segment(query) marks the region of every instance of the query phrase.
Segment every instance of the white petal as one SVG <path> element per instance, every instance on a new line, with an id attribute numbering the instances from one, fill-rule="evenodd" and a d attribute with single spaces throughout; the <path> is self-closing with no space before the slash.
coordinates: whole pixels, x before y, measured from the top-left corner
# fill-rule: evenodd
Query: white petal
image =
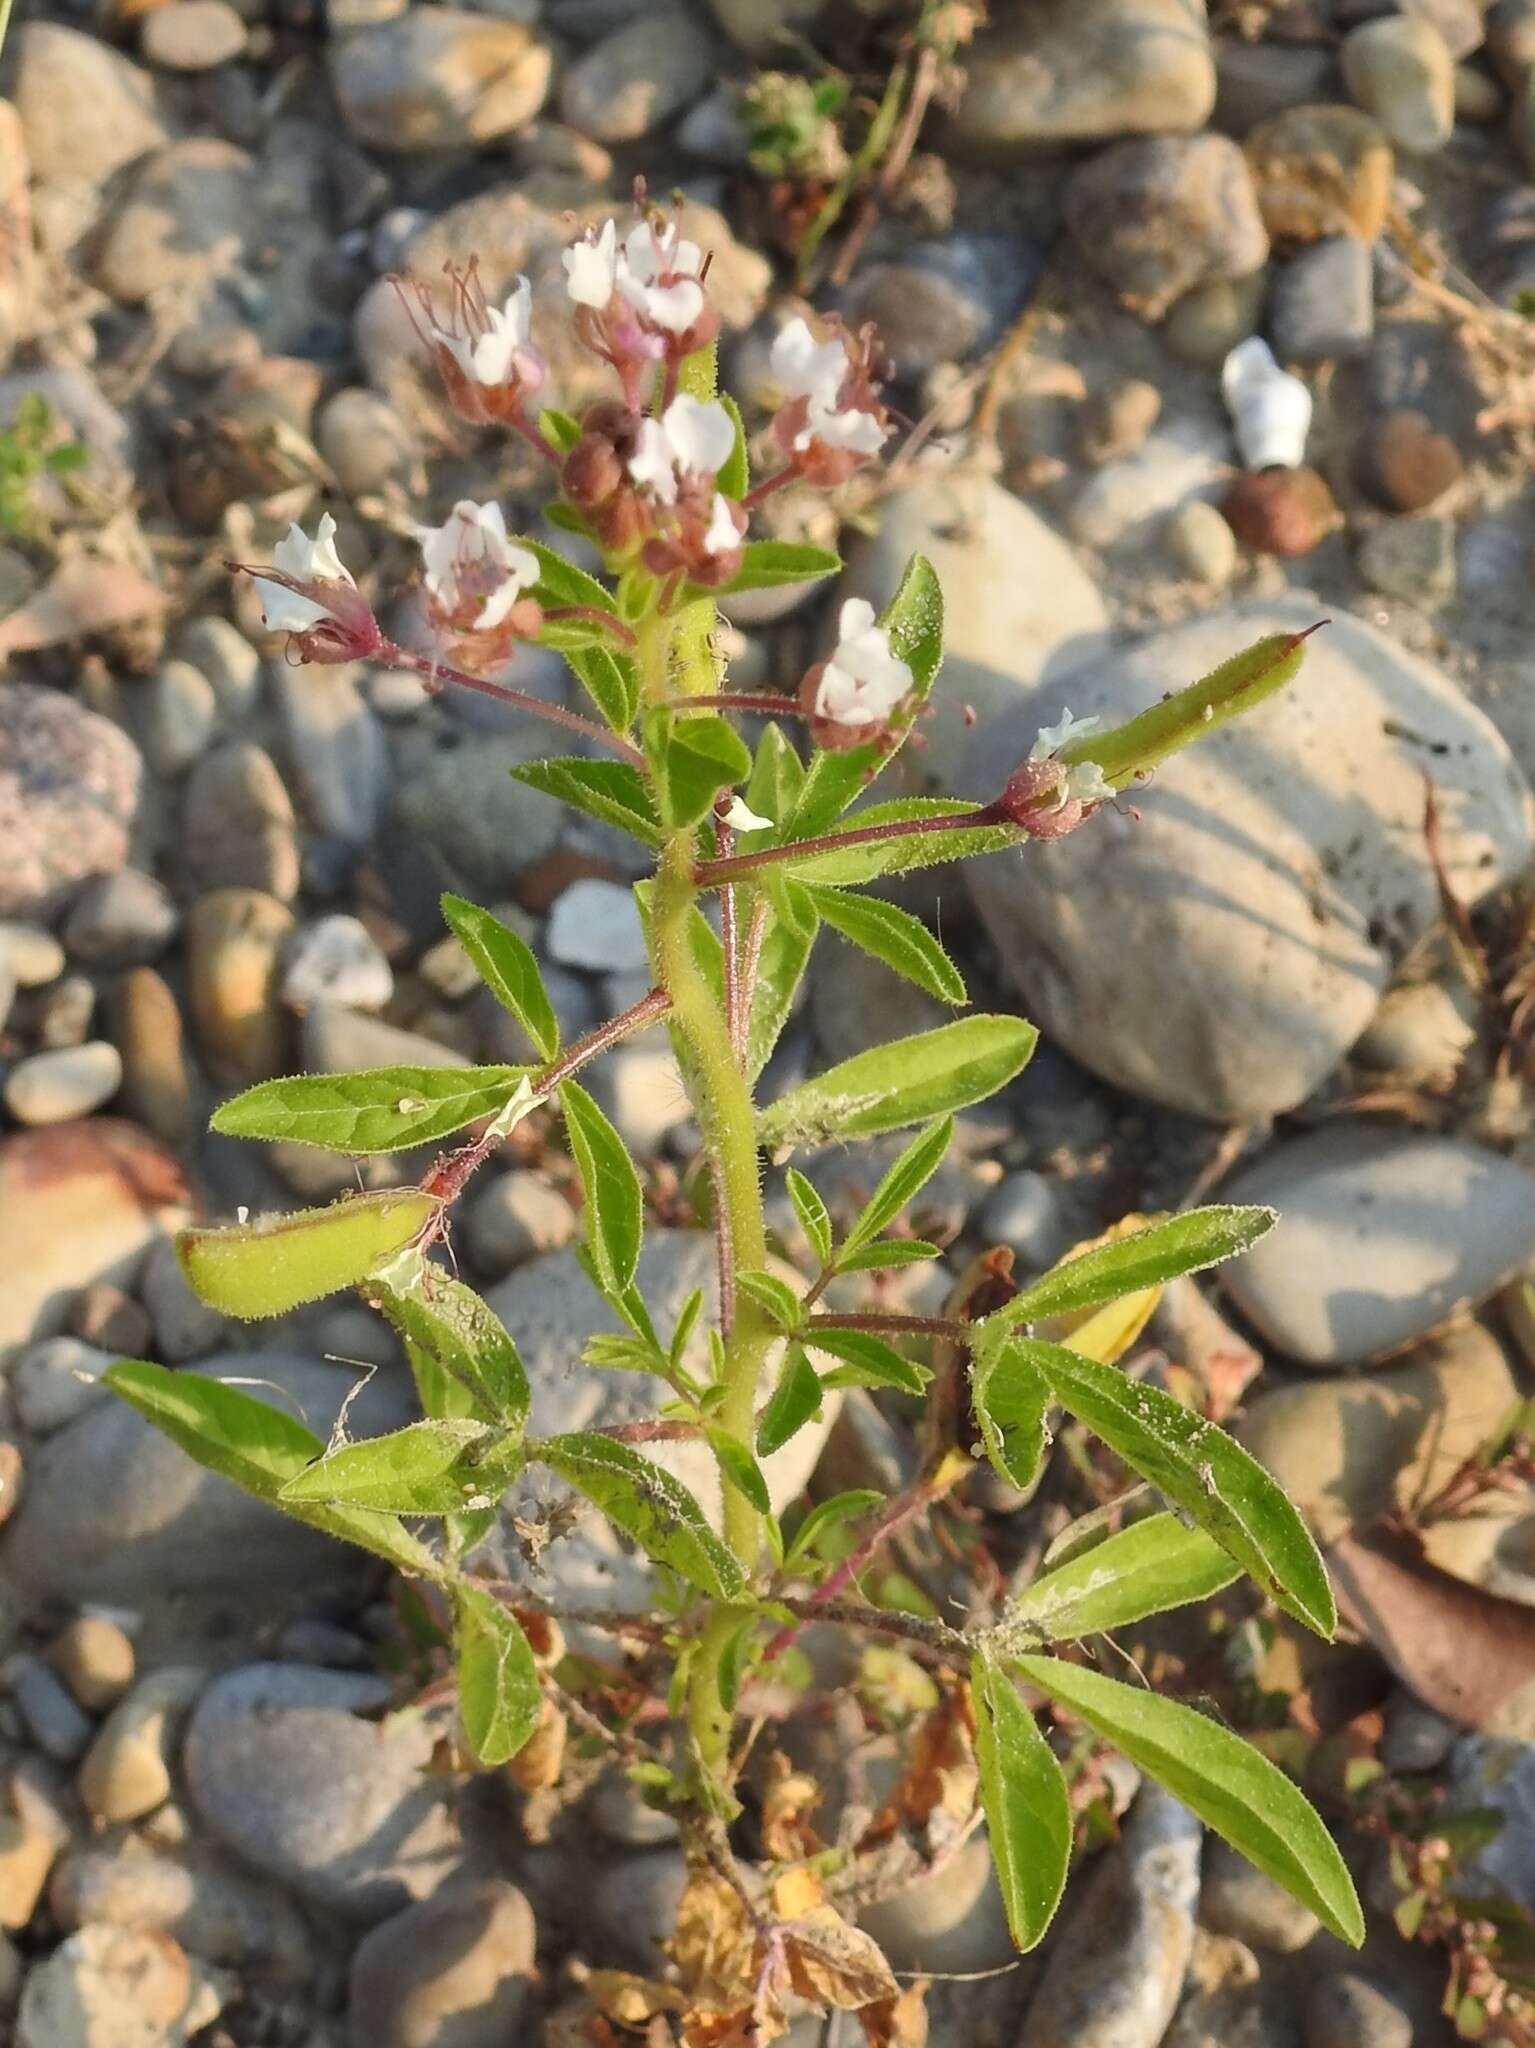
<path id="1" fill-rule="evenodd" d="M 742 536 L 736 524 L 731 503 L 723 494 L 716 492 L 710 522 L 703 539 L 704 551 L 711 555 L 727 554 L 742 544 Z"/>
<path id="2" fill-rule="evenodd" d="M 796 446 L 805 445 L 812 439 L 819 439 L 828 446 L 863 455 L 877 455 L 892 431 L 866 409 L 854 407 L 842 410 L 822 405 L 812 396 L 805 429 L 796 440 Z"/>
<path id="3" fill-rule="evenodd" d="M 632 279 L 640 285 L 648 285 L 654 282 L 662 268 L 661 253 L 654 230 L 648 221 L 639 221 L 629 230 L 624 242 L 621 261 Z"/>
<path id="4" fill-rule="evenodd" d="M 306 631 L 325 619 L 329 615 L 321 604 L 279 584 L 258 576 L 253 581 L 262 605 L 264 622 L 269 630 L 289 632 Z"/>
<path id="5" fill-rule="evenodd" d="M 595 239 L 585 238 L 563 252 L 562 261 L 566 273 L 568 293 L 574 302 L 600 309 L 606 307 L 614 293 L 616 267 L 616 225 L 610 218 Z"/>
<path id="6" fill-rule="evenodd" d="M 735 446 L 735 424 L 725 407 L 716 401 L 703 402 L 683 392 L 667 408 L 661 423 L 678 465 L 685 472 L 714 476 L 729 457 Z"/>
<path id="7" fill-rule="evenodd" d="M 489 326 L 473 343 L 468 352 L 468 371 L 473 380 L 487 387 L 494 388 L 507 382 L 511 378 L 518 341 L 502 315 L 494 309 L 488 309 Z"/>
<path id="8" fill-rule="evenodd" d="M 816 693 L 815 708 L 816 716 L 852 727 L 859 727 L 878 723 L 882 714 L 867 701 L 860 681 L 833 660 L 826 664 Z"/>
<path id="9" fill-rule="evenodd" d="M 520 595 L 520 587 L 514 579 L 508 579 L 487 597 L 476 617 L 475 624 L 478 630 L 489 630 L 501 624 L 517 602 Z"/>
<path id="10" fill-rule="evenodd" d="M 770 370 L 787 397 L 812 397 L 829 409 L 834 407 L 847 369 L 846 349 L 837 338 L 818 345 L 807 322 L 798 316 L 787 323 L 774 340 L 770 354 Z"/>
<path id="11" fill-rule="evenodd" d="M 738 832 L 756 831 L 770 828 L 775 821 L 752 812 L 740 795 L 733 795 L 728 809 L 723 815 L 722 822 Z"/>
<path id="12" fill-rule="evenodd" d="M 661 422 L 650 416 L 640 422 L 634 453 L 627 464 L 634 481 L 650 491 L 661 503 L 669 505 L 676 501 L 678 486 L 672 444 Z"/>
<path id="13" fill-rule="evenodd" d="M 504 549 L 502 559 L 508 578 L 515 583 L 519 591 L 531 588 L 538 583 L 542 572 L 541 565 L 537 557 L 528 549 L 512 544 Z"/>
<path id="14" fill-rule="evenodd" d="M 273 565 L 289 575 L 306 580 L 314 574 L 313 563 L 315 546 L 296 522 L 291 522 L 288 533 L 273 549 Z"/>
<path id="15" fill-rule="evenodd" d="M 504 304 L 500 317 L 512 334 L 516 345 L 523 346 L 529 342 L 531 334 L 531 311 L 532 295 L 530 282 L 526 275 L 519 274 L 514 280 L 513 287 Z"/>
<path id="16" fill-rule="evenodd" d="M 1054 757 L 1068 743 L 1085 737 L 1099 729 L 1102 721 L 1097 715 L 1079 719 L 1068 708 L 1064 708 L 1056 726 L 1041 729 L 1029 756 L 1031 760 L 1037 761 Z"/>
<path id="17" fill-rule="evenodd" d="M 875 624 L 876 615 L 872 604 L 861 597 L 845 600 L 839 615 L 839 642 L 845 642 L 865 632 Z"/>
<path id="18" fill-rule="evenodd" d="M 1105 776 L 1099 764 L 1091 761 L 1085 761 L 1069 766 L 1066 782 L 1066 800 L 1075 800 L 1087 805 L 1113 800 L 1117 793 Z"/>
<path id="19" fill-rule="evenodd" d="M 703 289 L 696 280 L 684 277 L 666 285 L 644 283 L 619 276 L 619 287 L 625 298 L 650 325 L 669 333 L 682 334 L 699 319 L 705 303 Z"/>

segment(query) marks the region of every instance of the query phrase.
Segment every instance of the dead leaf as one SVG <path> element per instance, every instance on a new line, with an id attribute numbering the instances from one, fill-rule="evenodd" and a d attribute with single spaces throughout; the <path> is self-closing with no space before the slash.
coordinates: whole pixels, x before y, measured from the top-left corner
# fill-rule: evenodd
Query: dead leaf
<path id="1" fill-rule="evenodd" d="M 636 2031 L 644 2028 L 658 2014 L 684 2012 L 688 2002 L 680 1989 L 620 1970 L 592 1970 L 586 1978 L 585 1986 L 593 2002 L 604 2016 L 622 2026 Z"/>
<path id="2" fill-rule="evenodd" d="M 758 1976 L 755 1960 L 756 1933 L 739 1894 L 711 1869 L 693 1872 L 679 1902 L 675 1929 L 667 1945 L 696 2004 L 717 2011 L 731 2012 L 750 2005 Z"/>
<path id="3" fill-rule="evenodd" d="M 893 2000 L 878 2002 L 860 2009 L 859 2018 L 865 2032 L 868 2048 L 926 2048 L 928 2037 L 928 2016 L 926 2004 L 927 1980 L 920 1980 L 910 1985 Z"/>
<path id="4" fill-rule="evenodd" d="M 814 1778 L 803 1772 L 796 1772 L 786 1768 L 768 1783 L 763 1796 L 762 1827 L 764 1854 L 768 1861 L 784 1862 L 813 1854 L 824 1845 L 805 1817 L 821 1804 L 822 1791 Z"/>
<path id="5" fill-rule="evenodd" d="M 164 592 L 128 564 L 80 555 L 63 561 L 40 592 L 0 622 L 0 656 L 71 643 L 162 611 L 167 601 Z"/>
<path id="6" fill-rule="evenodd" d="M 809 1914 L 820 1907 L 825 1901 L 824 1889 L 817 1873 L 805 1866 L 782 1873 L 771 1885 L 771 1899 L 775 1914 L 784 1920 L 794 1920 Z"/>
<path id="7" fill-rule="evenodd" d="M 975 1807 L 980 1779 L 974 1756 L 974 1720 L 967 1687 L 957 1683 L 919 1729 L 905 1775 L 859 1845 L 864 1847 L 888 1837 L 905 1825 L 946 1838 L 969 1821 Z"/>
<path id="8" fill-rule="evenodd" d="M 530 1794 L 548 1789 L 558 1783 L 563 1765 L 567 1735 L 566 1717 L 553 1700 L 546 1698 L 542 1704 L 539 1721 L 527 1743 L 506 1765 L 507 1774 L 522 1791 Z"/>
<path id="9" fill-rule="evenodd" d="M 898 1998 L 901 1991 L 880 1948 L 871 1936 L 846 1921 L 831 1906 L 822 1906 L 812 1913 L 779 1929 L 791 1987 L 802 1997 L 847 2011 Z"/>
<path id="10" fill-rule="evenodd" d="M 1383 1535 L 1367 1540 L 1349 1536 L 1330 1546 L 1327 1555 L 1344 1618 L 1364 1635 L 1398 1678 L 1427 1705 L 1464 1727 L 1490 1733 L 1526 1733 L 1535 1701 L 1535 1611 L 1457 1581 L 1424 1560 L 1409 1539 Z"/>

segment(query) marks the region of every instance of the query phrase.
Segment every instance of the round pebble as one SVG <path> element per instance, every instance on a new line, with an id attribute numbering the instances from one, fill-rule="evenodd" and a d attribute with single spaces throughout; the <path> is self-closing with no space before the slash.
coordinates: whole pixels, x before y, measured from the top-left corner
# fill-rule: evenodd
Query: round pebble
<path id="1" fill-rule="evenodd" d="M 1312 1991 L 1305 2007 L 1304 2022 L 1307 2048 L 1412 2048 L 1413 2028 L 1409 2016 L 1369 1980 L 1348 1972 L 1322 1979 Z"/>
<path id="2" fill-rule="evenodd" d="M 1180 507 L 1168 521 L 1166 536 L 1171 552 L 1184 571 L 1195 580 L 1215 590 L 1225 589 L 1235 572 L 1238 560 L 1236 539 L 1230 524 L 1212 504 L 1195 499 Z"/>
<path id="3" fill-rule="evenodd" d="M 10 921 L 0 922 L 0 954 L 4 954 L 17 987 L 25 989 L 43 986 L 55 980 L 64 970 L 66 959 L 61 942 L 43 926 Z"/>
<path id="4" fill-rule="evenodd" d="M 122 1059 L 115 1046 L 104 1040 L 96 1040 L 58 1050 L 36 1053 L 19 1062 L 7 1078 L 4 1091 L 5 1106 L 19 1122 L 32 1126 L 63 1122 L 87 1115 L 107 1102 L 117 1091 L 122 1079 Z"/>
<path id="5" fill-rule="evenodd" d="M 72 906 L 63 931 L 70 957 L 85 964 L 116 969 L 146 964 L 167 949 L 178 929 L 179 916 L 169 892 L 151 876 L 136 868 L 124 868 L 114 875 L 97 877 L 86 883 Z"/>
<path id="6" fill-rule="evenodd" d="M 378 1011 L 388 1003 L 395 989 L 391 966 L 370 932 L 356 917 L 338 912 L 298 930 L 288 946 L 282 982 L 282 1001 L 291 1008 L 302 1012 L 318 1001 L 330 1001 L 361 1011 Z"/>
<path id="7" fill-rule="evenodd" d="M 1463 461 L 1451 438 L 1436 430 L 1427 415 L 1410 408 L 1394 408 L 1372 423 L 1361 440 L 1355 466 L 1360 486 L 1383 508 L 1403 514 L 1428 509 L 1458 482 L 1464 470 Z"/>
<path id="8" fill-rule="evenodd" d="M 1341 55 L 1345 82 L 1356 104 L 1375 117 L 1396 147 L 1414 154 L 1431 154 L 1443 149 L 1453 131 L 1455 106 L 1455 69 L 1453 57 L 1437 29 L 1419 14 L 1403 14 L 1370 21 L 1351 31 L 1344 41 Z"/>
<path id="9" fill-rule="evenodd" d="M 247 31 L 239 13 L 225 0 L 170 0 L 168 4 L 153 9 L 142 18 L 141 45 L 146 60 L 163 68 L 190 73 L 214 69 L 240 55 L 246 47 Z"/>
<path id="10" fill-rule="evenodd" d="M 136 1661 L 133 1641 L 126 1631 L 106 1614 L 84 1613 L 71 1622 L 49 1647 L 48 1658 L 83 1709 L 96 1715 L 112 1707 L 132 1683 Z"/>

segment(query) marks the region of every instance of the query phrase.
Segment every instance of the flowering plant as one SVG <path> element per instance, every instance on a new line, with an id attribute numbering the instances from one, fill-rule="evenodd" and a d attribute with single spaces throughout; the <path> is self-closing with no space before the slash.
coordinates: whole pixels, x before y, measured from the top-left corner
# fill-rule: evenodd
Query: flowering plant
<path id="1" fill-rule="evenodd" d="M 507 530 L 499 507 L 465 501 L 420 537 L 431 654 L 395 645 L 337 554 L 334 522 L 291 535 L 255 575 L 269 622 L 309 661 L 374 660 L 497 697 L 580 735 L 584 749 L 517 769 L 526 782 L 629 834 L 656 857 L 639 895 L 655 985 L 637 1004 L 567 1044 L 529 946 L 483 908 L 446 896 L 446 921 L 534 1048 L 529 1064 L 385 1070 L 265 1081 L 218 1109 L 220 1132 L 371 1156 L 466 1134 L 411 1187 L 180 1238 L 180 1256 L 196 1292 L 227 1315 L 273 1315 L 350 1286 L 399 1333 L 415 1373 L 422 1418 L 386 1437 L 328 1442 L 236 1385 L 139 1362 L 113 1368 L 115 1389 L 200 1460 L 276 1506 L 377 1554 L 420 1586 L 444 1633 L 461 1738 L 481 1764 L 549 1783 L 567 1732 L 613 1747 L 649 1800 L 676 1815 L 694 1875 L 675 1950 L 687 1995 L 652 1986 L 649 2016 L 679 2010 L 687 2041 L 771 2040 L 793 1995 L 857 2009 L 880 2041 L 899 1989 L 871 1940 L 848 1919 L 897 1836 L 928 1866 L 964 1834 L 950 1802 L 979 1802 L 1018 1945 L 1040 1940 L 1065 1882 L 1074 1829 L 1065 1779 L 1040 1709 L 1098 1732 L 1168 1786 L 1349 1940 L 1360 1938 L 1359 1907 L 1330 1836 L 1290 1780 L 1231 1732 L 1175 1701 L 1099 1673 L 1070 1646 L 1250 1577 L 1276 1606 L 1324 1635 L 1334 1628 L 1333 1596 L 1310 1535 L 1274 1481 L 1228 1435 L 1168 1394 L 1117 1369 L 1165 1281 L 1243 1250 L 1273 1222 L 1268 1211 L 1207 1207 L 1117 1234 L 1020 1289 L 995 1254 L 930 1318 L 855 1306 L 860 1277 L 937 1257 L 937 1246 L 891 1231 L 950 1149 L 954 1117 L 1018 1075 L 1037 1036 L 1021 1018 L 980 1014 L 864 1052 L 758 1106 L 753 1095 L 824 925 L 953 1007 L 966 1001 L 960 972 L 921 921 L 865 886 L 929 863 L 1015 849 L 1082 828 L 1165 756 L 1285 684 L 1301 661 L 1300 637 L 1271 638 L 1110 732 L 1066 714 L 982 801 L 914 795 L 849 811 L 915 731 L 941 662 L 942 592 L 919 557 L 883 614 L 851 598 L 795 695 L 731 692 L 713 651 L 717 596 L 836 574 L 835 555 L 750 535 L 753 508 L 791 480 L 827 488 L 878 457 L 890 435 L 873 334 L 791 320 L 772 351 L 784 399 L 764 438 L 779 466 L 754 483 L 740 413 L 715 390 L 714 317 L 702 252 L 656 214 L 578 240 L 564 259 L 576 330 L 617 387 L 576 418 L 549 405 L 524 282 L 498 311 L 464 274 L 444 316 L 419 297 L 420 332 L 462 417 L 519 433 L 548 463 L 559 489 L 550 517 L 601 556 L 601 577 Z M 591 1369 L 649 1374 L 658 1392 L 649 1422 L 536 1436 L 516 1337 L 444 1262 L 456 1199 L 522 1120 L 558 1115 L 585 1188 L 585 1272 L 617 1324 L 586 1346 Z M 764 1715 L 812 1619 L 897 1639 L 937 1687 L 920 1769 L 865 1838 L 829 1851 L 780 1772 L 752 1829 L 739 1829 L 742 1714 Z M 1149 1483 L 1123 1509 L 1075 1530 L 1038 1577 L 970 1626 L 863 1596 L 881 1549 L 988 1460 L 1012 1486 L 1032 1484 L 1061 1410 Z M 578 1074 L 628 1034 L 661 1020 L 668 1027 L 703 1139 L 718 1282 L 663 1329 L 635 1284 L 647 1207 L 641 1173 Z M 613 1666 L 571 1657 L 535 1576 L 508 1580 L 489 1562 L 502 1496 L 535 1471 L 596 1508 L 654 1564 L 652 1607 L 592 1617 L 618 1645 Z M 897 1499 L 843 1493 L 792 1519 L 774 1493 L 775 1461 L 846 1387 L 893 1389 L 927 1405 L 927 1458 L 916 1485 Z M 769 1244 L 762 1160 L 912 1127 L 917 1131 L 843 1235 L 801 1169 L 784 1180 L 814 1267 L 791 1285 Z M 524 640 L 560 649 L 591 699 L 590 714 L 524 696 L 488 675 Z M 721 1507 L 713 1517 L 663 1459 L 680 1442 L 713 1465 Z M 640 1740 L 635 1687 L 668 1699 L 678 1741 L 666 1754 Z M 948 1759 L 944 1813 L 928 1787 L 938 1747 Z M 738 724 L 745 712 L 768 719 L 754 750 Z"/>

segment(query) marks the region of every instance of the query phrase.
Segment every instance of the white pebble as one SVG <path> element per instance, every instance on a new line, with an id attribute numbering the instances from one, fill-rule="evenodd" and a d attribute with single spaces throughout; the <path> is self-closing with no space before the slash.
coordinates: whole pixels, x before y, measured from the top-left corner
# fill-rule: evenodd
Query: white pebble
<path id="1" fill-rule="evenodd" d="M 104 1040 L 92 1040 L 79 1045 L 34 1054 L 18 1063 L 5 1082 L 4 1102 L 17 1121 L 29 1125 L 53 1124 L 83 1116 L 100 1107 L 116 1093 L 122 1081 L 122 1059 L 115 1046 Z"/>
<path id="2" fill-rule="evenodd" d="M 351 915 L 335 913 L 299 931 L 289 945 L 281 995 L 286 1006 L 303 1012 L 319 1001 L 331 1001 L 356 1010 L 371 1012 L 382 1009 L 393 995 L 393 972 L 381 949 L 361 921 Z"/>

